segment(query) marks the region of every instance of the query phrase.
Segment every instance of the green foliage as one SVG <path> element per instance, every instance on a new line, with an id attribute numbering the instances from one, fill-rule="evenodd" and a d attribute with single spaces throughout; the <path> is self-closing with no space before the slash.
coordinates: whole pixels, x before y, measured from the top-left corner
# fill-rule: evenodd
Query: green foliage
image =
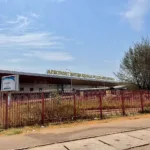
<path id="1" fill-rule="evenodd" d="M 17 128 L 19 129 L 12 129 L 14 128 L 10 129 L 9 131 L 6 131 L 5 135 L 9 136 L 14 135 L 21 134 L 23 132 L 22 129 Z"/>
<path id="2" fill-rule="evenodd" d="M 141 89 L 146 89 L 150 90 L 150 42 L 148 38 L 142 38 L 142 40 L 141 41 L 134 44 L 132 48 L 131 46 L 127 52 L 126 52 L 124 57 L 120 65 L 120 70 L 116 75 L 120 80 L 121 81 L 136 84 Z"/>
<path id="3" fill-rule="evenodd" d="M 150 111 L 150 106 L 146 106 L 148 107 L 145 107 L 143 113 L 141 110 L 138 112 L 146 114 L 148 113 L 149 115 Z"/>

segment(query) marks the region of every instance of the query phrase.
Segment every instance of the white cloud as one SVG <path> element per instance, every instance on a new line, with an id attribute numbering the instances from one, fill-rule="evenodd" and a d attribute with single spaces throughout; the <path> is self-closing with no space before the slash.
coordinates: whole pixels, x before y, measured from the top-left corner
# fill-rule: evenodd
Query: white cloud
<path id="1" fill-rule="evenodd" d="M 142 28 L 144 24 L 145 18 L 148 13 L 149 9 L 149 6 L 150 0 L 128 0 L 128 7 L 126 11 L 122 13 L 123 18 L 125 18 L 135 30 L 140 31 Z"/>
<path id="2" fill-rule="evenodd" d="M 14 63 L 18 63 L 24 61 L 24 59 L 18 58 L 10 58 L 12 59 L 8 59 L 7 62 Z"/>
<path id="3" fill-rule="evenodd" d="M 38 24 L 34 24 L 34 20 L 37 19 L 38 15 L 37 14 L 32 12 L 31 14 L 30 12 L 30 16 L 23 16 L 19 15 L 13 20 L 6 21 L 3 26 L 5 27 L 0 27 L 0 48 L 10 48 L 14 47 L 18 49 L 29 48 L 33 48 L 37 49 L 42 48 L 44 49 L 49 48 L 47 49 L 54 48 L 64 48 L 64 41 L 68 41 L 71 40 L 67 38 L 62 36 L 57 36 L 53 34 L 48 32 L 44 32 L 34 31 L 35 27 Z"/>
<path id="4" fill-rule="evenodd" d="M 65 43 L 71 40 L 63 36 L 57 36 L 51 33 L 47 32 L 40 32 L 31 27 L 37 24 L 32 24 L 34 21 L 34 19 L 37 19 L 37 14 L 31 12 L 31 16 L 24 16 L 18 15 L 15 19 L 7 21 L 3 24 L 4 28 L 3 29 L 0 25 L 0 51 L 6 52 L 4 53 L 7 57 L 6 53 L 13 54 L 17 52 L 17 57 L 14 55 L 12 55 L 8 62 L 17 63 L 22 62 L 24 58 L 29 59 L 29 57 L 31 57 L 36 60 L 37 59 L 45 60 L 50 61 L 48 60 L 55 61 L 68 61 L 73 60 L 73 58 L 70 54 L 65 52 L 61 52 L 60 50 L 64 49 Z M 56 48 L 57 52 L 50 52 L 51 49 L 55 50 Z M 29 52 L 23 55 L 23 53 L 27 52 L 27 51 Z M 18 56 L 18 54 L 21 58 L 21 60 Z M 21 50 L 23 51 L 21 53 L 20 49 Z"/>
<path id="5" fill-rule="evenodd" d="M 40 15 L 37 14 L 33 12 L 31 12 L 31 16 L 35 18 L 39 18 Z"/>
<path id="6" fill-rule="evenodd" d="M 8 28 L 5 28 L 5 31 L 9 31 L 11 33 L 15 33 L 13 34 L 19 33 L 23 33 L 29 31 L 29 29 L 34 29 L 36 25 L 35 22 L 36 24 L 35 20 L 38 18 L 38 14 L 36 14 L 32 12 L 31 12 L 29 16 L 18 15 L 17 14 L 16 19 L 11 20 L 7 21 L 6 22 L 4 25 L 4 26 L 8 26 Z"/>
<path id="7" fill-rule="evenodd" d="M 25 24 L 23 23 L 29 24 L 29 19 L 27 17 L 18 15 L 16 19 L 14 20 L 7 21 L 6 23 L 13 24 L 21 24 L 19 23 L 23 24 L 21 23 Z"/>
<path id="8" fill-rule="evenodd" d="M 33 48 L 37 49 L 41 48 L 45 49 L 43 48 L 48 48 L 56 46 L 56 47 L 59 46 L 63 46 L 63 44 L 58 40 L 53 40 L 53 36 L 47 33 L 24 33 L 26 34 L 18 35 L 12 35 L 4 34 L 0 34 L 0 47 L 5 48 L 9 48 L 13 47 L 20 48 L 31 48 L 29 49 Z"/>
<path id="9" fill-rule="evenodd" d="M 35 51 L 31 51 L 33 52 L 24 53 L 23 56 L 28 57 L 36 58 L 44 60 L 53 61 L 70 61 L 74 59 L 70 54 L 63 52 L 47 52 Z"/>
<path id="10" fill-rule="evenodd" d="M 6 32 L 4 33 L 12 33 L 14 34 L 19 33 L 23 33 L 28 30 L 29 26 L 29 24 L 30 26 L 32 22 L 31 18 L 30 18 L 26 16 L 17 15 L 19 16 L 15 17 L 17 18 L 13 20 L 9 20 L 5 22 L 3 26 L 5 26 L 5 28 L 2 28 L 1 26 L 1 31 L 2 29 Z"/>

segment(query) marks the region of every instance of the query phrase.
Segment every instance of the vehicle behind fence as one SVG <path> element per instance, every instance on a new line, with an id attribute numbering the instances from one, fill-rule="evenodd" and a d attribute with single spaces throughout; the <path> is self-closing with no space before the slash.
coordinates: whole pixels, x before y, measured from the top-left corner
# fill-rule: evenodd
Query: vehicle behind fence
<path id="1" fill-rule="evenodd" d="M 39 124 L 43 124 L 53 122 L 57 122 L 70 121 L 78 119 L 103 119 L 107 118 L 111 116 L 120 115 L 127 115 L 145 112 L 150 112 L 150 91 L 121 91 L 119 92 L 113 91 L 110 93 L 106 93 L 106 91 L 94 91 L 86 92 L 88 91 L 81 93 L 70 93 L 58 94 L 49 92 L 37 93 L 12 93 L 10 104 L 7 98 L 7 94 L 0 92 L 0 128 L 5 128 L 25 126 Z"/>

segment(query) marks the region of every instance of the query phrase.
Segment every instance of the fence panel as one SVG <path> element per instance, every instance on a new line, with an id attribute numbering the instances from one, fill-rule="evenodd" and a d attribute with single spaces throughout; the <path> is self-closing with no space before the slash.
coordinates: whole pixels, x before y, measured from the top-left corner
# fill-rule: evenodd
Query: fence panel
<path id="1" fill-rule="evenodd" d="M 42 99 L 41 98 L 41 93 L 14 93 L 13 95 L 12 93 L 11 102 L 9 106 L 8 104 L 8 127 L 14 127 L 30 125 L 37 124 L 41 123 L 41 113 L 42 109 L 41 104 Z"/>
<path id="2" fill-rule="evenodd" d="M 45 122 L 44 120 L 45 124 L 47 122 L 60 122 L 62 121 L 73 120 L 74 116 L 74 99 L 73 94 L 65 95 L 61 95 L 50 93 L 52 94 L 47 93 L 45 94 L 44 92 L 45 104 L 45 108 L 44 106 L 45 112 Z"/>
<path id="3" fill-rule="evenodd" d="M 124 95 L 125 103 L 125 107 L 126 115 L 129 115 L 139 113 L 141 110 L 141 97 L 140 93 L 141 95 L 140 91 L 136 91 L 132 92 L 127 92 L 122 95 Z"/>
<path id="4" fill-rule="evenodd" d="M 105 118 L 107 118 L 111 116 L 120 115 L 122 114 L 122 103 L 121 94 L 112 93 L 114 94 L 107 93 L 107 94 L 103 96 L 102 102 L 103 116 Z"/>
<path id="5" fill-rule="evenodd" d="M 75 96 L 76 106 L 76 117 L 79 119 L 86 119 L 99 118 L 100 114 L 99 116 L 100 112 L 99 114 L 99 93 L 97 92 L 84 92 L 81 94 L 77 93 Z"/>
<path id="6" fill-rule="evenodd" d="M 134 91 L 136 92 L 130 91 L 110 92 L 106 93 L 105 91 L 87 91 L 82 93 L 70 93 L 58 94 L 50 92 L 40 93 L 12 93 L 11 100 L 10 104 L 7 105 L 7 95 L 0 92 L 0 128 L 25 126 L 28 125 L 42 124 L 52 122 L 56 122 L 69 121 L 77 119 L 100 119 L 118 115 L 129 115 L 144 112 L 150 113 L 150 91 Z"/>
<path id="7" fill-rule="evenodd" d="M 142 96 L 143 102 L 144 112 L 150 113 L 150 91 L 143 91 L 142 94 L 143 92 Z"/>

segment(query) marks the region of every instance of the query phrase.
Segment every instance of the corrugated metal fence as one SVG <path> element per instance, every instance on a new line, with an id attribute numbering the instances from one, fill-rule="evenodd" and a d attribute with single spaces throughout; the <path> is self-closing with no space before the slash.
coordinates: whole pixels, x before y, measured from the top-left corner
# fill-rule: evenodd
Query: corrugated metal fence
<path id="1" fill-rule="evenodd" d="M 116 92 L 118 91 L 113 91 L 110 93 L 106 93 L 106 91 L 89 91 L 91 92 L 76 93 L 72 93 L 58 94 L 49 92 L 43 93 L 12 93 L 11 100 L 8 104 L 7 94 L 0 93 L 0 128 L 6 128 L 24 126 L 30 125 L 41 124 L 52 122 L 60 122 L 73 120 L 80 119 L 94 119 L 96 118 L 103 119 L 107 118 L 111 116 L 120 115 L 128 115 L 138 113 L 146 112 L 150 112 L 150 91 L 122 91 Z"/>

